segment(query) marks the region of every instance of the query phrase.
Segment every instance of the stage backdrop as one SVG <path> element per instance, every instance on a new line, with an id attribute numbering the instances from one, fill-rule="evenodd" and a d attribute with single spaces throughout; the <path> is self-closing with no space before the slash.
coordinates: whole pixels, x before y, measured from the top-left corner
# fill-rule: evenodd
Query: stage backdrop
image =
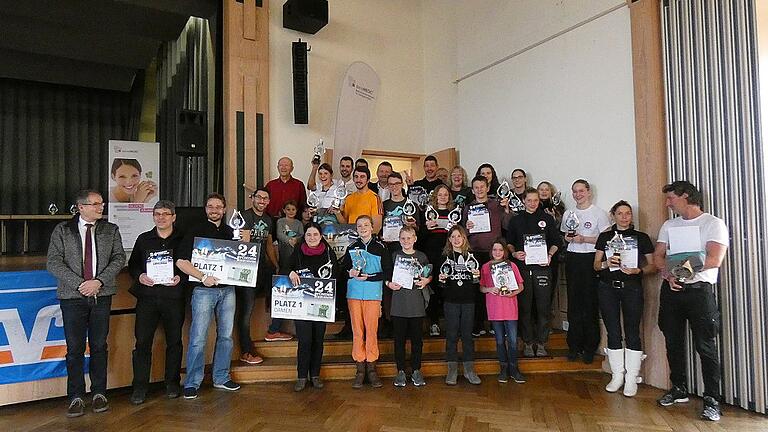
<path id="1" fill-rule="evenodd" d="M 358 61 L 351 64 L 347 70 L 341 86 L 338 103 L 334 143 L 334 154 L 338 157 L 348 155 L 354 158 L 359 158 L 367 142 L 368 133 L 377 100 L 379 96 L 380 80 L 378 75 L 372 67 L 365 63 Z"/>
<path id="2" fill-rule="evenodd" d="M 153 228 L 152 208 L 158 200 L 160 179 L 159 170 L 159 144 L 146 142 L 109 140 L 108 189 L 108 211 L 109 221 L 119 226 L 123 242 L 123 247 L 127 250 L 131 250 L 139 234 Z"/>

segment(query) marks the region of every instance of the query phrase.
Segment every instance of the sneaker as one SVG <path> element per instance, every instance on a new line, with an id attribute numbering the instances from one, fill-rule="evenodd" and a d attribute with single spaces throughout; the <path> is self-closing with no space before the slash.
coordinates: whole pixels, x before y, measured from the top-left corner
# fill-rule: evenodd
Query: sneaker
<path id="1" fill-rule="evenodd" d="M 429 336 L 439 336 L 440 334 L 440 327 L 437 325 L 439 324 L 432 324 L 430 328 Z"/>
<path id="2" fill-rule="evenodd" d="M 84 402 L 81 398 L 77 397 L 72 399 L 67 410 L 66 417 L 71 418 L 78 417 L 84 415 L 84 410 L 85 406 Z"/>
<path id="3" fill-rule="evenodd" d="M 664 406 L 668 406 L 672 405 L 676 403 L 684 403 L 689 401 L 687 389 L 681 387 L 673 386 L 670 390 L 657 401 L 659 405 Z"/>
<path id="4" fill-rule="evenodd" d="M 721 416 L 721 411 L 719 406 L 719 402 L 710 396 L 706 396 L 703 398 L 704 404 L 703 409 L 701 413 L 701 418 L 705 420 L 714 421 L 719 421 Z"/>
<path id="5" fill-rule="evenodd" d="M 486 332 L 484 329 L 481 329 L 477 330 L 473 330 L 472 332 L 472 336 L 477 337 L 478 337 L 482 336 L 486 334 Z"/>
<path id="6" fill-rule="evenodd" d="M 500 371 L 497 380 L 500 383 L 507 383 L 509 379 L 508 368 L 507 364 L 502 364 L 500 367 Z"/>
<path id="7" fill-rule="evenodd" d="M 582 355 L 582 360 L 584 364 L 590 364 L 593 362 L 594 358 L 594 352 L 585 351 Z"/>
<path id="8" fill-rule="evenodd" d="M 543 345 L 537 345 L 536 351 L 535 355 L 537 356 L 535 357 L 547 357 L 550 355 L 549 354 Z"/>
<path id="9" fill-rule="evenodd" d="M 323 382 L 319 376 L 315 377 L 312 377 L 310 381 L 311 381 L 313 387 L 318 389 L 322 389 L 324 387 L 324 383 Z"/>
<path id="10" fill-rule="evenodd" d="M 228 391 L 237 391 L 241 388 L 240 385 L 231 380 L 227 380 L 229 381 L 219 384 L 214 384 L 213 387 L 219 389 L 225 390 Z"/>
<path id="11" fill-rule="evenodd" d="M 146 390 L 142 389 L 135 388 L 132 393 L 132 394 L 130 398 L 130 402 L 134 405 L 139 405 L 144 403 L 146 399 Z"/>
<path id="12" fill-rule="evenodd" d="M 248 364 L 254 365 L 263 363 L 263 358 L 257 355 L 255 355 L 249 352 L 245 352 L 240 358 L 240 362 L 241 361 Z"/>
<path id="13" fill-rule="evenodd" d="M 407 383 L 405 372 L 403 370 L 399 370 L 394 380 L 394 386 L 399 387 L 405 387 Z"/>
<path id="14" fill-rule="evenodd" d="M 411 378 L 412 382 L 413 382 L 414 386 L 422 386 L 426 385 L 426 383 L 423 375 L 419 369 L 413 371 Z"/>
<path id="15" fill-rule="evenodd" d="M 515 383 L 521 384 L 526 382 L 526 377 L 521 373 L 517 367 L 511 367 L 509 373 L 510 376 Z"/>
<path id="16" fill-rule="evenodd" d="M 181 393 L 181 389 L 179 385 L 180 384 L 171 384 L 166 386 L 166 397 L 169 399 L 174 399 L 179 397 Z"/>
<path id="17" fill-rule="evenodd" d="M 567 360 L 570 362 L 575 362 L 580 356 L 580 352 L 574 351 L 569 351 L 567 355 Z"/>
<path id="18" fill-rule="evenodd" d="M 280 341 L 289 341 L 293 339 L 293 335 L 288 334 L 284 333 L 278 331 L 278 332 L 271 333 L 273 332 L 267 332 L 265 338 L 265 340 L 269 342 Z"/>
<path id="19" fill-rule="evenodd" d="M 303 391 L 307 384 L 307 379 L 305 378 L 298 378 L 294 386 L 294 391 L 297 392 Z"/>
<path id="20" fill-rule="evenodd" d="M 536 356 L 535 355 L 533 345 L 534 344 L 525 343 L 527 344 L 524 344 L 523 356 L 531 358 Z"/>
<path id="21" fill-rule="evenodd" d="M 108 399 L 102 394 L 97 393 L 93 396 L 92 405 L 92 411 L 95 413 L 99 413 L 107 411 L 109 408 Z"/>
<path id="22" fill-rule="evenodd" d="M 491 329 L 487 332 L 491 335 L 495 335 L 495 330 L 493 329 Z"/>
<path id="23" fill-rule="evenodd" d="M 196 399 L 198 396 L 198 391 L 196 388 L 192 387 L 185 387 L 183 391 L 183 395 L 184 399 Z"/>

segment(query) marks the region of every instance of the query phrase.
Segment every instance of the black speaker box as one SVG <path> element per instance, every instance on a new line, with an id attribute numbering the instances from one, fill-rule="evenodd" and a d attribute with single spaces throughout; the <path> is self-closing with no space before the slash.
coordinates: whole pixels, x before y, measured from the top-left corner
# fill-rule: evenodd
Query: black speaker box
<path id="1" fill-rule="evenodd" d="M 176 153 L 180 156 L 199 157 L 203 157 L 207 155 L 207 113 L 202 111 L 198 111 L 183 109 L 178 111 L 176 127 Z"/>
<path id="2" fill-rule="evenodd" d="M 287 0 L 283 7 L 283 27 L 305 33 L 314 34 L 324 27 L 328 22 L 328 4 L 327 0 Z"/>
<path id="3" fill-rule="evenodd" d="M 308 76 L 307 53 L 307 42 L 292 42 L 293 89 L 294 107 L 294 124 L 308 124 Z"/>

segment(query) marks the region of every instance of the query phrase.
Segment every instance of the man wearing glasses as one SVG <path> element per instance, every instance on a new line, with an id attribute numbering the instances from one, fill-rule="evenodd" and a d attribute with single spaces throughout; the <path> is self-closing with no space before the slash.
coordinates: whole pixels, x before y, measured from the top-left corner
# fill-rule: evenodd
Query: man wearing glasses
<path id="1" fill-rule="evenodd" d="M 145 402 L 149 383 L 154 335 L 159 322 L 162 323 L 166 343 L 165 360 L 165 374 L 166 396 L 170 399 L 180 397 L 180 372 L 183 348 L 182 343 L 182 330 L 185 309 L 181 275 L 187 278 L 175 265 L 179 255 L 182 236 L 174 226 L 176 218 L 174 202 L 161 200 L 154 205 L 153 212 L 154 228 L 139 235 L 132 250 L 127 269 L 135 281 L 130 291 L 136 298 L 135 336 L 136 342 L 133 354 L 133 391 L 130 401 L 137 405 Z M 148 267 L 162 261 L 173 267 L 173 274 L 167 274 L 165 279 L 161 279 L 152 272 L 148 271 Z M 158 279 L 153 279 L 150 274 Z"/>
<path id="2" fill-rule="evenodd" d="M 84 415 L 85 403 L 84 357 L 87 337 L 90 350 L 90 364 L 89 369 L 92 397 L 92 410 L 98 413 L 110 409 L 105 395 L 107 387 L 107 340 L 112 296 L 117 292 L 116 276 L 124 265 L 126 259 L 118 226 L 102 219 L 104 202 L 100 193 L 93 190 L 83 190 L 76 195 L 78 213 L 71 220 L 58 224 L 52 233 L 47 258 L 47 269 L 58 279 L 57 292 L 63 319 L 67 349 L 66 360 L 67 372 L 68 418 Z"/>
<path id="3" fill-rule="evenodd" d="M 235 312 L 235 288 L 230 285 L 221 285 L 216 277 L 207 275 L 193 266 L 191 259 L 195 237 L 228 240 L 233 239 L 233 229 L 223 222 L 226 211 L 226 198 L 218 193 L 212 193 L 207 197 L 205 209 L 207 221 L 189 230 L 182 241 L 177 267 L 183 272 L 199 280 L 193 289 L 191 301 L 191 319 L 188 348 L 186 359 L 186 375 L 183 392 L 184 399 L 194 399 L 198 397 L 198 390 L 204 377 L 205 351 L 208 329 L 212 319 L 216 317 L 216 339 L 212 371 L 213 383 L 214 388 L 229 391 L 236 391 L 240 389 L 239 385 L 230 379 L 230 366 L 233 343 L 232 334 Z M 250 231 L 241 232 L 242 241 L 250 241 Z"/>

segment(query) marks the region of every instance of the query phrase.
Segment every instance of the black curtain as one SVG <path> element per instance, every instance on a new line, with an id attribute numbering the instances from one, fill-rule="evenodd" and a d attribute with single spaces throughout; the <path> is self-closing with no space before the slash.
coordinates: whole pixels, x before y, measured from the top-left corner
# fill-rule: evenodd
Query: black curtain
<path id="1" fill-rule="evenodd" d="M 108 143 L 110 139 L 136 140 L 138 136 L 144 78 L 144 73 L 138 73 L 131 92 L 121 92 L 0 78 L 0 198 L 0 215 L 47 214 L 49 203 L 54 202 L 63 214 L 67 212 L 77 191 L 84 188 L 92 188 L 106 192 L 107 176 Z M 30 224 L 30 251 L 44 251 L 47 246 L 46 223 Z M 8 253 L 21 251 L 21 223 L 8 223 Z"/>

